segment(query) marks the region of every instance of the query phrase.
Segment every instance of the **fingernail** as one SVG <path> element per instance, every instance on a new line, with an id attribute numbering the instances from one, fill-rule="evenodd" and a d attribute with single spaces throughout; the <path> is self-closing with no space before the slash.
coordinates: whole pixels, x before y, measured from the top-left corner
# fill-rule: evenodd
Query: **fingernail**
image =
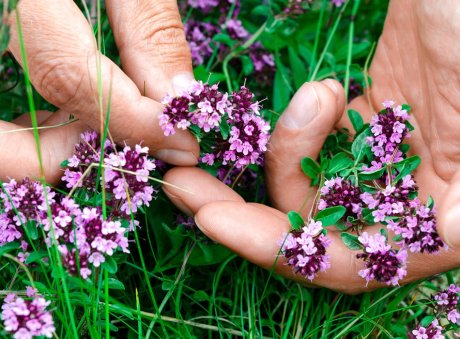
<path id="1" fill-rule="evenodd" d="M 286 110 L 282 115 L 279 120 L 280 123 L 289 128 L 296 129 L 302 128 L 310 123 L 319 111 L 319 100 L 318 95 L 313 85 L 309 83 L 305 83 L 295 94 Z"/>
<path id="2" fill-rule="evenodd" d="M 455 208 L 449 212 L 444 219 L 445 229 L 444 235 L 444 239 L 443 239 L 448 246 L 454 248 L 460 248 L 460 225 L 457 223 L 460 218 L 460 212 Z"/>
<path id="3" fill-rule="evenodd" d="M 200 225 L 199 221 L 198 220 L 198 216 L 195 216 L 194 219 L 196 225 L 201 231 L 205 235 L 210 239 L 215 242 L 217 243 L 217 241 L 212 237 L 210 235 L 207 231 L 206 229 L 201 226 Z"/>
<path id="4" fill-rule="evenodd" d="M 321 82 L 323 83 L 327 86 L 337 95 L 339 92 L 339 88 L 334 80 L 330 79 L 326 79 Z"/>
<path id="5" fill-rule="evenodd" d="M 177 75 L 172 79 L 172 84 L 176 95 L 180 95 L 189 88 L 192 82 L 195 81 L 193 74 L 189 73 L 181 73 Z"/>
<path id="6" fill-rule="evenodd" d="M 171 149 L 164 149 L 155 151 L 154 156 L 166 162 L 177 165 L 184 166 L 192 166 L 197 164 L 198 160 L 195 155 L 191 152 L 177 150 Z"/>

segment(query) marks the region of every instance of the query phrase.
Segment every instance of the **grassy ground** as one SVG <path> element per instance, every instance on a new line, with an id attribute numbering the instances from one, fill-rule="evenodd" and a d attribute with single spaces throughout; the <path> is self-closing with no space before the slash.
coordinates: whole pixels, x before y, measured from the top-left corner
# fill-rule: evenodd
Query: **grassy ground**
<path id="1" fill-rule="evenodd" d="M 406 333 L 427 314 L 424 300 L 439 287 L 454 281 L 455 272 L 402 287 L 381 290 L 357 296 L 348 296 L 324 289 L 308 289 L 257 267 L 204 238 L 197 230 L 191 231 L 176 223 L 177 211 L 160 192 L 156 201 L 138 217 L 142 225 L 133 236 L 130 255 L 116 255 L 113 267 L 95 272 L 94 278 L 86 281 L 68 275 L 59 267 L 59 260 L 51 255 L 49 263 L 26 267 L 0 247 L 0 300 L 10 291 L 21 291 L 32 282 L 50 300 L 59 338 L 102 338 L 107 336 L 123 338 L 213 338 L 217 337 L 280 338 L 385 338 L 406 337 Z M 265 16 L 258 0 L 243 1 L 240 18 L 251 33 L 266 25 L 259 38 L 267 49 L 274 54 L 277 65 L 272 85 L 257 87 L 251 76 L 251 67 L 245 68 L 245 50 L 236 52 L 231 59 L 216 59 L 196 69 L 197 78 L 207 79 L 211 70 L 214 80 L 222 80 L 223 86 L 234 87 L 245 81 L 255 86 L 260 98 L 268 97 L 264 103 L 266 116 L 274 122 L 294 92 L 304 81 L 332 77 L 348 82 L 350 78 L 363 85 L 365 65 L 381 32 L 388 1 L 350 1 L 342 8 L 333 8 L 327 0 L 315 2 L 312 10 L 299 19 L 280 20 L 271 15 Z M 27 91 L 27 79 L 8 55 L 3 55 L 0 66 L 0 118 L 10 120 L 19 114 L 30 110 L 30 101 L 39 109 L 52 109 L 38 94 Z M 103 51 L 116 62 L 118 58 L 106 16 L 103 11 L 100 22 Z M 254 198 L 260 201 L 267 200 L 263 194 Z M 6 336 L 0 323 L 0 337 Z M 196 13 L 191 11 L 186 14 L 193 18 Z"/>

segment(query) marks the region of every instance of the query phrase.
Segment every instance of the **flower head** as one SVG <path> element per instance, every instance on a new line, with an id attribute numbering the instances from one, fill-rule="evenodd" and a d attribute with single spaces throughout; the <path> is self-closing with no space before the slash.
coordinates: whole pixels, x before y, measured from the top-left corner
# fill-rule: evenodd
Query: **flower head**
<path id="1" fill-rule="evenodd" d="M 47 301 L 33 289 L 28 289 L 27 292 L 28 296 L 32 300 L 27 300 L 17 296 L 16 294 L 10 294 L 6 297 L 2 306 L 2 310 L 1 317 L 3 322 L 4 328 L 6 332 L 12 334 L 14 339 L 21 339 L 32 338 L 36 336 L 43 336 L 51 339 L 55 331 L 55 327 L 51 313 L 47 309 L 50 303 L 51 302 Z"/>
<path id="2" fill-rule="evenodd" d="M 326 271 L 330 266 L 329 257 L 326 253 L 326 249 L 331 243 L 329 239 L 322 233 L 322 226 L 321 222 L 312 221 L 304 227 L 303 227 L 301 231 L 292 231 L 281 241 L 282 247 L 281 249 L 283 254 L 287 260 L 287 265 L 292 266 L 295 273 L 298 273 L 310 280 L 314 279 L 318 272 Z"/>
<path id="3" fill-rule="evenodd" d="M 389 285 L 398 285 L 398 282 L 407 274 L 406 267 L 407 252 L 403 249 L 398 251 L 393 250 L 386 240 L 386 237 L 378 233 L 371 236 L 366 231 L 357 239 L 364 247 L 363 253 L 357 254 L 357 258 L 362 259 L 365 263 L 365 268 L 359 271 L 360 276 L 366 279 L 367 282 L 374 280 L 385 283 Z"/>

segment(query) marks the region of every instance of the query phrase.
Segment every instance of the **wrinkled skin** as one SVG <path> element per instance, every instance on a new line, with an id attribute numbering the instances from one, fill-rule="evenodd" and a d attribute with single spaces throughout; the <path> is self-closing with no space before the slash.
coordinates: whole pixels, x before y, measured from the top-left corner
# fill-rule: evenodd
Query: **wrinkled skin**
<path id="1" fill-rule="evenodd" d="M 17 7 L 21 24 L 31 81 L 36 90 L 47 100 L 59 108 L 57 113 L 38 111 L 38 121 L 41 126 L 50 126 L 66 122 L 71 114 L 77 117 L 80 121 L 61 127 L 42 130 L 40 136 L 45 176 L 48 182 L 58 182 L 61 175 L 59 164 L 71 154 L 81 132 L 90 127 L 100 132 L 110 99 L 111 104 L 109 130 L 115 141 L 132 144 L 141 142 L 150 148 L 152 154 L 165 161 L 179 165 L 195 165 L 199 154 L 198 143 L 189 132 L 180 131 L 174 136 L 166 138 L 159 126 L 157 117 L 163 108 L 159 102 L 166 93 L 173 93 L 185 86 L 193 79 L 191 60 L 176 1 L 170 0 L 140 1 L 122 0 L 107 0 L 106 5 L 109 18 L 124 67 L 124 71 L 98 51 L 92 28 L 74 2 L 70 0 L 51 1 L 21 0 Z M 32 125 L 26 114 L 13 122 L 0 122 L 1 160 L 0 179 L 29 177 L 38 177 L 40 174 L 34 139 L 31 131 L 3 133 Z M 15 12 L 10 16 L 11 36 L 9 50 L 23 66 Z M 102 108 L 99 104 L 98 69 L 100 69 L 102 86 Z"/>
<path id="2" fill-rule="evenodd" d="M 460 2 L 453 0 L 393 0 L 390 4 L 388 15 L 370 70 L 373 86 L 370 92 L 370 104 L 365 96 L 357 98 L 348 106 L 362 113 L 368 122 L 373 113 L 381 109 L 381 102 L 386 99 L 392 99 L 399 103 L 409 103 L 413 109 L 412 122 L 416 129 L 409 141 L 413 152 L 422 157 L 422 164 L 415 174 L 423 200 L 431 193 L 438 205 L 438 228 L 444 240 L 450 244 L 450 250 L 436 255 L 409 254 L 408 273 L 402 284 L 451 269 L 460 264 L 460 234 L 457 220 L 460 216 L 460 178 L 459 169 L 460 155 L 460 50 L 458 40 L 460 33 Z M 203 171 L 195 168 L 176 168 L 167 173 L 166 180 L 196 194 L 189 194 L 165 186 L 166 193 L 185 212 L 194 216 L 199 228 L 211 238 L 253 262 L 309 286 L 321 286 L 351 294 L 359 293 L 384 286 L 373 282 L 368 285 L 357 273 L 364 264 L 355 258 L 356 252 L 351 251 L 342 244 L 336 232 L 328 232 L 334 242 L 328 250 L 331 257 L 332 269 L 318 276 L 311 284 L 302 277 L 294 275 L 281 257 L 276 260 L 279 249 L 278 242 L 289 229 L 286 211 L 300 210 L 308 194 L 307 208 L 310 204 L 315 192 L 309 191 L 309 181 L 301 172 L 300 161 L 304 156 L 317 157 L 327 135 L 336 127 L 348 126 L 343 90 L 338 82 L 328 80 L 303 85 L 296 94 L 275 128 L 266 162 L 267 185 L 274 208 L 258 204 L 246 203 L 233 191 Z M 377 232 L 380 225 L 366 228 L 371 233 Z"/>

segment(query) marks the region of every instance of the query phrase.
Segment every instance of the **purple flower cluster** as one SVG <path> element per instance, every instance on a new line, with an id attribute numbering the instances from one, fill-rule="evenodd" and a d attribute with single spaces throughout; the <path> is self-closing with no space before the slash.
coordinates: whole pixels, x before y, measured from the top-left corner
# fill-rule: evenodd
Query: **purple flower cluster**
<path id="1" fill-rule="evenodd" d="M 359 82 L 353 78 L 351 77 L 349 80 L 348 96 L 348 100 L 349 102 L 355 98 L 363 94 L 363 85 Z"/>
<path id="2" fill-rule="evenodd" d="M 29 255 L 30 247 L 25 236 L 25 224 L 33 222 L 38 228 L 41 224 L 46 234 L 46 244 L 51 245 L 56 243 L 61 254 L 63 263 L 69 273 L 86 278 L 91 274 L 91 266 L 98 267 L 117 251 L 129 253 L 127 234 L 138 223 L 130 218 L 131 214 L 137 212 L 140 206 L 149 205 L 155 191 L 148 183 L 149 172 L 155 169 L 155 163 L 148 158 L 148 148 L 137 145 L 133 148 L 126 146 L 122 149 L 106 141 L 104 149 L 105 189 L 108 194 L 107 204 L 108 214 L 104 219 L 101 206 L 84 207 L 78 204 L 72 199 L 56 193 L 39 183 L 27 178 L 18 183 L 14 180 L 4 184 L 4 191 L 0 193 L 0 197 L 3 201 L 3 211 L 0 215 L 0 246 L 16 240 L 21 240 L 21 251 L 17 257 L 24 263 Z M 75 146 L 75 154 L 70 158 L 63 179 L 68 188 L 81 187 L 80 195 L 95 190 L 96 168 L 92 171 L 87 171 L 90 165 L 99 163 L 101 151 L 100 143 L 97 133 L 90 131 L 82 134 L 81 142 Z M 89 182 L 88 177 L 94 180 Z"/>
<path id="3" fill-rule="evenodd" d="M 363 253 L 357 254 L 357 258 L 365 260 L 365 268 L 358 272 L 361 277 L 365 278 L 367 282 L 374 280 L 385 283 L 389 285 L 398 285 L 398 282 L 407 274 L 406 267 L 407 251 L 403 249 L 396 251 L 388 244 L 385 236 L 378 233 L 371 236 L 366 232 L 364 232 L 358 238 L 359 242 L 365 247 Z"/>
<path id="4" fill-rule="evenodd" d="M 440 237 L 437 231 L 436 225 L 435 208 L 429 208 L 420 202 L 418 198 L 411 199 L 410 195 L 418 190 L 412 175 L 407 175 L 395 184 L 388 184 L 384 189 L 380 190 L 373 194 L 366 192 L 361 194 L 361 198 L 367 207 L 372 210 L 372 215 L 375 222 L 383 222 L 387 224 L 388 229 L 394 232 L 399 237 L 398 244 L 409 249 L 411 252 L 436 253 L 445 246 Z"/>
<path id="5" fill-rule="evenodd" d="M 298 16 L 304 14 L 309 8 L 313 0 L 289 0 L 287 5 L 284 10 L 284 14 L 285 13 L 290 16 Z"/>
<path id="6" fill-rule="evenodd" d="M 193 65 L 200 65 L 205 63 L 205 61 L 209 59 L 213 53 L 213 49 L 217 48 L 217 44 L 212 40 L 214 36 L 220 32 L 219 26 L 213 24 L 208 22 L 203 22 L 192 20 L 188 20 L 184 27 L 186 38 L 189 43 L 192 59 Z"/>
<path id="7" fill-rule="evenodd" d="M 444 339 L 445 337 L 442 333 L 442 328 L 439 324 L 439 320 L 435 319 L 429 324 L 431 325 L 424 327 L 420 325 L 419 325 L 407 335 L 411 339 Z"/>
<path id="8" fill-rule="evenodd" d="M 58 224 L 54 227 L 65 234 L 59 239 L 70 239 L 67 241 L 59 241 L 59 250 L 63 258 L 63 264 L 68 270 L 70 274 L 80 276 L 85 279 L 91 274 L 90 263 L 95 267 L 99 267 L 101 263 L 105 262 L 106 256 L 112 256 L 116 250 L 120 250 L 125 253 L 129 253 L 128 246 L 128 240 L 126 236 L 128 229 L 122 226 L 120 220 L 104 220 L 100 208 L 94 208 L 86 207 L 78 213 L 74 220 L 74 229 L 70 229 L 70 232 L 64 233 Z M 70 199 L 66 201 L 70 204 L 74 204 Z"/>
<path id="9" fill-rule="evenodd" d="M 185 24 L 184 30 L 190 47 L 193 64 L 196 66 L 204 64 L 215 54 L 219 60 L 223 60 L 229 52 L 229 47 L 223 44 L 219 44 L 212 39 L 218 34 L 225 33 L 237 44 L 242 44 L 250 38 L 250 34 L 244 27 L 241 21 L 237 19 L 239 12 L 240 4 L 240 0 L 190 0 L 188 3 L 189 7 L 197 9 L 206 14 L 208 18 L 215 14 L 216 20 L 211 22 L 207 21 L 201 21 L 197 19 L 189 19 Z M 275 64 L 273 54 L 267 51 L 260 42 L 256 42 L 249 47 L 249 54 L 254 66 L 254 72 L 253 76 L 258 83 L 266 86 L 272 83 L 275 72 Z M 228 14 L 233 5 L 233 10 L 232 15 L 228 18 Z M 187 10 L 186 6 L 182 9 L 185 14 Z M 220 14 L 215 13 L 219 8 Z"/>
<path id="10" fill-rule="evenodd" d="M 13 179 L 8 183 L 3 184 L 4 189 L 0 193 L 0 198 L 3 203 L 3 213 L 0 214 L 0 247 L 6 243 L 24 238 L 24 225 L 28 222 L 37 222 L 40 218 L 41 213 L 46 212 L 47 204 L 52 204 L 54 201 L 55 193 L 51 191 L 47 186 L 45 195 L 45 189 L 41 183 L 26 178 L 19 182 Z"/>
<path id="11" fill-rule="evenodd" d="M 269 138 L 270 125 L 260 115 L 260 104 L 253 101 L 254 95 L 246 87 L 242 86 L 239 91 L 233 92 L 231 96 L 218 90 L 218 86 L 196 82 L 191 85 L 190 89 L 186 91 L 178 98 L 166 97 L 164 101 L 165 109 L 159 118 L 161 127 L 166 135 L 175 134 L 175 128 L 186 129 L 193 124 L 205 132 L 219 132 L 224 118 L 229 128 L 229 137 L 225 140 L 220 137 L 212 147 L 212 152 L 205 153 L 202 158 L 202 162 L 211 165 L 218 161 L 225 165 L 230 164 L 240 168 L 250 164 L 257 164 L 261 162 L 262 155 L 266 151 Z"/>
<path id="12" fill-rule="evenodd" d="M 445 315 L 450 322 L 454 324 L 458 324 L 460 319 L 460 314 L 458 311 L 458 306 L 460 287 L 453 284 L 451 284 L 448 289 L 439 292 L 431 298 L 435 305 L 435 310 L 438 316 Z"/>
<path id="13" fill-rule="evenodd" d="M 274 55 L 266 50 L 261 43 L 257 41 L 249 47 L 249 55 L 253 63 L 254 67 L 254 77 L 256 82 L 264 86 L 269 86 L 273 81 L 274 76 L 276 69 Z"/>
<path id="14" fill-rule="evenodd" d="M 386 164 L 396 163 L 403 160 L 403 154 L 399 148 L 404 138 L 409 136 L 409 130 L 406 124 L 408 117 L 408 112 L 399 105 L 395 107 L 393 107 L 395 103 L 392 101 L 385 101 L 383 104 L 385 111 L 374 116 L 370 125 L 372 134 L 367 139 L 370 145 L 375 158 L 370 167 L 364 169 L 367 171 L 374 171 L 380 169 Z"/>
<path id="15" fill-rule="evenodd" d="M 144 205 L 148 206 L 153 197 L 156 192 L 148 183 L 148 178 L 150 174 L 156 167 L 154 162 L 148 158 L 148 148 L 136 144 L 133 150 L 130 146 L 126 146 L 121 150 L 107 155 L 103 162 L 110 167 L 105 169 L 105 180 L 106 190 L 112 194 L 114 199 L 119 203 L 119 210 L 127 216 L 137 212 L 138 208 Z"/>
<path id="16" fill-rule="evenodd" d="M 325 181 L 324 186 L 320 189 L 321 195 L 318 204 L 318 209 L 323 210 L 326 208 L 334 206 L 343 206 L 347 209 L 344 217 L 346 220 L 349 216 L 353 219 L 359 219 L 361 216 L 363 203 L 360 196 L 362 191 L 359 187 L 354 186 L 351 182 L 340 177 L 336 177 Z M 348 227 L 352 226 L 351 223 L 347 223 Z"/>
<path id="17" fill-rule="evenodd" d="M 321 222 L 311 221 L 308 225 L 304 226 L 301 231 L 292 231 L 286 235 L 284 241 L 281 241 L 281 250 L 283 254 L 287 259 L 287 265 L 292 266 L 294 273 L 298 273 L 310 280 L 313 280 L 318 272 L 326 271 L 330 266 L 329 257 L 326 253 L 326 248 L 330 245 L 331 241 L 322 233 L 323 230 Z"/>
<path id="18" fill-rule="evenodd" d="M 63 181 L 67 183 L 66 188 L 84 187 L 90 190 L 94 189 L 96 183 L 97 171 L 92 171 L 83 176 L 83 175 L 90 165 L 99 163 L 101 154 L 100 137 L 95 131 L 86 131 L 81 134 L 81 139 L 79 143 L 75 145 L 75 150 L 73 155 L 67 161 L 67 167 L 62 178 Z M 110 153 L 114 151 L 113 146 L 109 140 L 105 140 L 104 151 L 106 153 Z"/>
<path id="19" fill-rule="evenodd" d="M 240 5 L 240 0 L 188 0 L 187 4 L 190 7 L 198 10 L 203 13 L 208 14 L 212 12 L 217 9 L 219 9 L 221 14 L 219 22 L 224 21 L 230 10 L 232 6 L 234 6 L 233 13 L 233 17 L 238 16 Z"/>
<path id="20" fill-rule="evenodd" d="M 25 299 L 14 294 L 7 295 L 2 306 L 2 311 L 1 316 L 4 326 L 5 332 L 12 334 L 14 339 L 31 339 L 37 336 L 43 336 L 48 338 L 52 338 L 55 331 L 55 327 L 51 313 L 47 309 L 50 302 L 37 293 L 35 289 L 29 287 L 27 290 L 27 295 L 31 300 Z"/>
<path id="21" fill-rule="evenodd" d="M 155 169 L 155 162 L 148 157 L 148 148 L 137 145 L 133 149 L 129 146 L 121 148 L 106 140 L 104 148 L 105 182 L 105 189 L 112 196 L 108 204 L 115 211 L 121 211 L 125 216 L 129 216 L 131 212 L 135 213 L 141 205 L 148 205 L 156 192 L 148 183 L 149 172 Z M 99 164 L 101 152 L 100 138 L 96 132 L 92 131 L 82 133 L 80 142 L 75 147 L 75 153 L 68 161 L 67 167 L 62 178 L 68 188 L 83 187 L 90 191 L 95 189 L 95 184 L 97 177 L 97 168 L 92 169 L 89 173 L 85 173 L 91 164 Z"/>

